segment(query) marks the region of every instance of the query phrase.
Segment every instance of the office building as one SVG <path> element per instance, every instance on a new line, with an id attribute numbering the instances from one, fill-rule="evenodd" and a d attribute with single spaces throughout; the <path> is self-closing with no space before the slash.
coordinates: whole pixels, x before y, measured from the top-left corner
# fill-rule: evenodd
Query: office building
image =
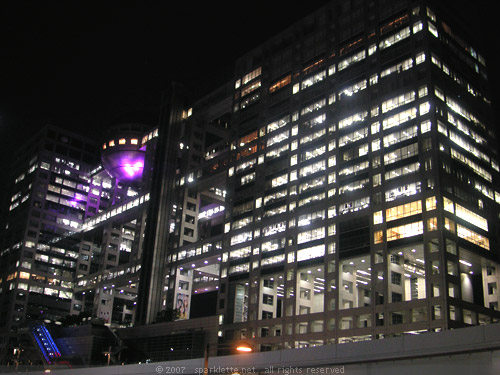
<path id="1" fill-rule="evenodd" d="M 132 322 L 137 279 L 136 273 L 140 268 L 140 249 L 148 198 L 147 183 L 150 174 L 147 155 L 157 135 L 157 129 L 150 129 L 140 124 L 120 124 L 111 128 L 101 158 L 100 145 L 96 141 L 51 125 L 46 126 L 31 138 L 18 153 L 12 168 L 11 192 L 2 230 L 0 316 L 2 360 L 8 360 L 12 347 L 19 347 L 18 330 L 39 322 L 55 322 L 62 325 L 70 314 L 99 317 L 105 323 L 127 324 Z M 87 284 L 94 286 L 85 298 Z"/>
<path id="2" fill-rule="evenodd" d="M 225 116 L 230 119 L 225 135 L 205 138 L 204 159 L 200 167 L 188 169 L 177 178 L 176 220 L 169 221 L 171 244 L 167 251 L 163 301 L 167 307 L 179 309 L 181 319 L 190 319 L 200 311 L 193 306 L 206 297 L 218 314 L 220 347 L 236 340 L 248 340 L 259 351 L 318 346 L 451 329 L 499 321 L 499 290 L 498 221 L 500 197 L 497 144 L 484 58 L 461 32 L 460 26 L 437 6 L 419 1 L 334 1 L 241 57 L 236 63 L 231 104 L 210 115 L 195 108 L 184 126 L 207 130 Z M 202 148 L 201 137 L 192 137 L 180 147 Z"/>

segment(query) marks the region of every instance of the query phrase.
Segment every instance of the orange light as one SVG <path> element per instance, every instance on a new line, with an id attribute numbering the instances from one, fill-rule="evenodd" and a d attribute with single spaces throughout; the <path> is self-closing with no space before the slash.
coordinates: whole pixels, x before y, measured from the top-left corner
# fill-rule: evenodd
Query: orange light
<path id="1" fill-rule="evenodd" d="M 241 343 L 243 344 L 239 344 L 236 348 L 237 351 L 242 352 L 251 352 L 253 351 L 249 344 L 245 343 Z"/>

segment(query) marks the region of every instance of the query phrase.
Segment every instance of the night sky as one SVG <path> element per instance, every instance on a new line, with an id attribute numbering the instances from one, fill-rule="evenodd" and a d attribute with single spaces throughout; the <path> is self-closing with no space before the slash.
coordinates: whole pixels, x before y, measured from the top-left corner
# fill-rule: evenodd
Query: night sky
<path id="1" fill-rule="evenodd" d="M 216 1 L 182 2 L 173 6 L 172 0 L 152 1 L 43 1 L 3 0 L 0 5 L 0 149 L 13 149 L 36 129 L 49 122 L 68 128 L 86 129 L 85 133 L 98 135 L 104 126 L 119 119 L 140 120 L 156 122 L 161 92 L 174 80 L 184 83 L 198 95 L 204 94 L 231 78 L 235 59 L 326 2 L 325 0 L 309 0 L 296 3 L 280 0 L 242 2 Z M 492 65 L 491 59 L 500 43 L 492 37 L 500 35 L 497 24 L 493 20 L 495 1 L 487 0 L 465 1 L 446 1 L 458 8 L 462 7 L 473 28 L 477 29 L 479 41 L 490 48 L 484 53 Z M 4 152 L 3 161 L 8 163 L 9 155 Z M 493 81 L 498 82 L 493 69 Z"/>

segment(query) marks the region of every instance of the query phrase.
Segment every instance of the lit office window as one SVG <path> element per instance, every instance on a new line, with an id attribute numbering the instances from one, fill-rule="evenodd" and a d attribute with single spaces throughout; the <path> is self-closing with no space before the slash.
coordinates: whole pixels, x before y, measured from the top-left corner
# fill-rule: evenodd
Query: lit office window
<path id="1" fill-rule="evenodd" d="M 315 258 L 322 257 L 325 255 L 325 244 L 320 244 L 322 245 L 318 245 L 311 247 L 299 250 L 297 250 L 297 262 L 301 261 Z"/>
<path id="2" fill-rule="evenodd" d="M 339 309 L 341 310 L 367 306 L 372 305 L 372 293 L 370 292 L 372 288 L 372 270 L 370 266 L 370 259 L 369 255 L 365 255 L 365 256 L 343 260 L 339 264 Z"/>
<path id="3" fill-rule="evenodd" d="M 414 182 L 391 189 L 385 192 L 385 197 L 386 203 L 397 199 L 403 197 L 411 196 L 417 194 L 421 192 L 421 182 Z"/>
<path id="4" fill-rule="evenodd" d="M 321 160 L 305 167 L 301 168 L 299 171 L 299 175 L 300 177 L 304 177 L 309 175 L 320 171 L 324 171 L 326 169 L 326 165 L 325 160 Z"/>
<path id="5" fill-rule="evenodd" d="M 411 35 L 410 31 L 410 27 L 408 26 L 386 38 L 379 43 L 379 48 L 382 50 L 388 48 L 397 43 L 405 39 Z"/>
<path id="6" fill-rule="evenodd" d="M 316 111 L 322 108 L 326 105 L 326 100 L 324 99 L 322 99 L 309 105 L 303 108 L 302 107 L 301 114 L 302 116 L 309 113 Z"/>
<path id="7" fill-rule="evenodd" d="M 396 108 L 414 101 L 415 99 L 415 91 L 411 91 L 406 93 L 382 102 L 382 113 L 385 113 Z"/>
<path id="8" fill-rule="evenodd" d="M 338 124 L 339 129 L 344 129 L 342 128 L 348 127 L 354 124 L 356 124 L 365 120 L 368 115 L 368 111 L 364 111 L 362 112 L 356 113 L 346 118 L 340 120 Z"/>
<path id="9" fill-rule="evenodd" d="M 426 276 L 424 256 L 423 244 L 417 244 L 391 250 L 388 259 L 388 273 L 392 277 L 388 284 L 389 292 L 389 303 L 426 299 Z"/>
<path id="10" fill-rule="evenodd" d="M 301 90 L 303 90 L 319 82 L 323 81 L 326 77 L 326 70 L 324 70 L 309 77 L 302 81 L 301 86 Z"/>
<path id="11" fill-rule="evenodd" d="M 418 155 L 418 143 L 414 143 L 407 146 L 394 150 L 391 152 L 385 154 L 384 157 L 384 164 L 387 165 L 391 164 L 396 162 L 413 156 Z"/>
<path id="12" fill-rule="evenodd" d="M 300 232 L 297 236 L 297 244 L 300 244 L 323 238 L 325 237 L 325 229 L 324 227 L 321 227 L 302 232 Z"/>
<path id="13" fill-rule="evenodd" d="M 262 71 L 262 69 L 263 68 L 259 67 L 242 77 L 242 84 L 244 85 L 246 84 L 255 78 L 261 75 Z"/>
<path id="14" fill-rule="evenodd" d="M 267 133 L 270 133 L 286 125 L 290 122 L 290 115 L 286 115 L 278 120 L 271 123 L 267 125 Z"/>
<path id="15" fill-rule="evenodd" d="M 363 90 L 366 89 L 367 85 L 367 80 L 365 79 L 350 85 L 342 89 L 338 94 L 338 99 L 340 100 L 344 97 L 350 97 L 358 92 Z M 328 103 L 331 104 L 333 103 Z"/>
<path id="16" fill-rule="evenodd" d="M 396 126 L 398 126 L 404 123 L 416 118 L 417 114 L 417 110 L 414 106 L 412 108 L 405 110 L 394 115 L 386 118 L 382 121 L 383 130 L 386 130 Z"/>
<path id="17" fill-rule="evenodd" d="M 456 225 L 457 232 L 457 236 L 481 247 L 487 250 L 490 250 L 489 241 L 489 239 L 481 235 L 474 231 L 459 224 Z"/>
<path id="18" fill-rule="evenodd" d="M 352 201 L 343 203 L 339 205 L 339 214 L 345 214 L 358 211 L 369 207 L 370 205 L 370 197 L 362 197 L 362 198 Z"/>
<path id="19" fill-rule="evenodd" d="M 492 174 L 487 171 L 479 165 L 463 155 L 458 152 L 452 148 L 450 150 L 450 154 L 452 158 L 458 160 L 468 167 L 478 175 L 483 178 L 487 180 L 488 182 L 492 182 Z"/>
<path id="20" fill-rule="evenodd" d="M 455 204 L 456 214 L 456 216 L 464 220 L 469 223 L 478 227 L 486 231 L 488 231 L 488 222 L 486 219 L 470 210 L 458 204 Z"/>
<path id="21" fill-rule="evenodd" d="M 399 63 L 389 67 L 381 71 L 380 75 L 380 79 L 394 73 L 400 73 L 412 68 L 413 66 L 413 60 L 414 59 L 410 58 Z"/>
<path id="22" fill-rule="evenodd" d="M 422 209 L 421 200 L 415 201 L 398 206 L 386 209 L 386 220 L 387 222 L 414 215 L 422 213 Z"/>
<path id="23" fill-rule="evenodd" d="M 359 52 L 352 55 L 347 58 L 342 60 L 338 63 L 337 68 L 339 72 L 356 63 L 365 59 L 366 55 L 366 52 L 367 51 L 363 50 Z"/>
<path id="24" fill-rule="evenodd" d="M 411 174 L 417 172 L 419 169 L 420 165 L 419 161 L 414 163 L 408 164 L 409 165 L 399 167 L 385 173 L 385 179 L 386 181 L 392 179 Z"/>
<path id="25" fill-rule="evenodd" d="M 421 221 L 412 223 L 406 224 L 396 227 L 387 229 L 387 242 L 391 241 L 414 236 L 419 235 L 423 233 L 423 222 Z"/>

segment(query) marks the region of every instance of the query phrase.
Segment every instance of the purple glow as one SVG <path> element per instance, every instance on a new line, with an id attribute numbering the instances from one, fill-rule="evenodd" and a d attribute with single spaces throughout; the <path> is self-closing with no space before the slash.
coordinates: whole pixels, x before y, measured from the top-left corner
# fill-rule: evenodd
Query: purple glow
<path id="1" fill-rule="evenodd" d="M 134 164 L 125 164 L 122 168 L 130 177 L 134 177 L 135 174 L 139 172 L 142 172 L 143 167 L 143 163 L 140 161 L 139 161 Z"/>
<path id="2" fill-rule="evenodd" d="M 116 147 L 114 150 L 105 150 L 109 152 L 103 152 L 102 159 L 104 167 L 111 176 L 122 182 L 126 182 L 141 179 L 144 168 L 145 152 L 138 150 L 121 150 Z"/>

